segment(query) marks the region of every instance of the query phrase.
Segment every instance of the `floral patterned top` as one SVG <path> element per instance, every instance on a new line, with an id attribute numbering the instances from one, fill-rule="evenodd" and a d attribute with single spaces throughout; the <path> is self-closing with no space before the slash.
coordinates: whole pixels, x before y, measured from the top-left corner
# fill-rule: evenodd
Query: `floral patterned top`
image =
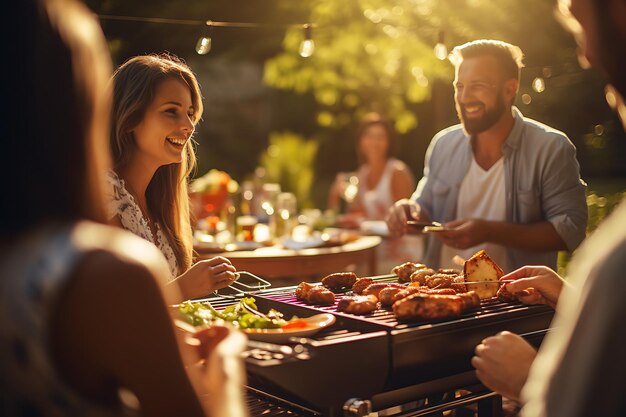
<path id="1" fill-rule="evenodd" d="M 53 225 L 44 226 L 17 241 L 0 254 L 0 366 L 0 414 L 7 416 L 46 416 L 93 417 L 126 416 L 133 414 L 131 410 L 106 408 L 90 401 L 82 396 L 72 387 L 65 383 L 56 366 L 50 351 L 51 315 L 59 297 L 68 284 L 68 279 L 84 255 L 85 249 L 77 240 L 78 235 L 87 236 L 81 240 L 92 242 L 92 236 L 105 226 L 84 222 L 79 224 Z"/>
<path id="2" fill-rule="evenodd" d="M 154 237 L 151 229 L 139 206 L 132 195 L 126 190 L 124 181 L 113 171 L 109 171 L 107 177 L 107 182 L 109 187 L 107 187 L 107 213 L 109 220 L 118 215 L 123 227 L 134 234 L 154 244 L 164 255 L 168 263 L 170 271 L 170 281 L 175 279 L 179 274 L 180 269 L 174 252 L 158 223 L 156 223 L 156 238 Z"/>

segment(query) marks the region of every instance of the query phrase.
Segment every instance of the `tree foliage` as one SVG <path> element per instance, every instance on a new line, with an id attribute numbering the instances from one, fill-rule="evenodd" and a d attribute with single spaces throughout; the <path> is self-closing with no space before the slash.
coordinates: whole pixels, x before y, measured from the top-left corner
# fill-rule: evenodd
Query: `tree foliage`
<path id="1" fill-rule="evenodd" d="M 517 44 L 526 52 L 528 65 L 541 66 L 576 61 L 574 42 L 560 27 L 552 16 L 553 3 L 545 0 L 501 0 L 497 2 L 482 0 L 400 0 L 392 2 L 385 0 L 359 0 L 349 1 L 318 0 L 309 2 L 310 21 L 314 24 L 313 37 L 316 47 L 314 56 L 302 59 L 297 52 L 304 35 L 301 28 L 292 28 L 286 34 L 283 42 L 284 51 L 265 63 L 265 82 L 272 87 L 294 91 L 299 93 L 312 92 L 320 107 L 316 120 L 320 126 L 340 128 L 357 120 L 367 111 L 380 111 L 393 118 L 397 132 L 405 133 L 416 127 L 419 122 L 413 105 L 430 100 L 434 79 L 449 81 L 453 78 L 453 67 L 446 61 L 441 61 L 434 56 L 433 47 L 438 42 L 440 31 L 445 34 L 444 42 L 448 48 L 474 39 L 494 38 Z"/>

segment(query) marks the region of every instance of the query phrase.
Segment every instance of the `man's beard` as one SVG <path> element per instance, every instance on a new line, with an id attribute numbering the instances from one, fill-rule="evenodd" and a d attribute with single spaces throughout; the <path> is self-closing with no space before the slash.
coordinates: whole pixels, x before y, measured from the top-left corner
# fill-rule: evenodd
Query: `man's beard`
<path id="1" fill-rule="evenodd" d="M 465 131 L 468 135 L 475 135 L 483 132 L 494 126 L 500 119 L 506 110 L 507 108 L 499 91 L 497 95 L 497 100 L 493 107 L 489 109 L 485 107 L 485 112 L 483 116 L 479 118 L 469 118 L 465 116 L 464 111 L 461 105 L 457 104 L 456 108 L 459 119 L 462 123 Z"/>

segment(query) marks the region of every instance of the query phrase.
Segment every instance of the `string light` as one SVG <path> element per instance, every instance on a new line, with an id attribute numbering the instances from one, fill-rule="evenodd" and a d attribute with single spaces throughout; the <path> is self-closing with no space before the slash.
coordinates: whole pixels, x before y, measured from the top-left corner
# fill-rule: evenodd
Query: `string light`
<path id="1" fill-rule="evenodd" d="M 448 52 L 446 46 L 444 42 L 445 37 L 444 35 L 444 31 L 439 31 L 438 41 L 434 48 L 434 53 L 436 57 L 440 60 L 444 60 L 447 58 Z"/>
<path id="2" fill-rule="evenodd" d="M 544 79 L 540 77 L 536 77 L 532 82 L 532 89 L 538 93 L 541 93 L 545 91 L 545 83 Z"/>
<path id="3" fill-rule="evenodd" d="M 300 24 L 270 24 L 243 22 L 203 21 L 197 20 L 176 19 L 132 16 L 109 15 L 98 14 L 98 17 L 102 20 L 123 21 L 179 25 L 198 26 L 203 26 L 205 31 L 198 40 L 195 47 L 196 52 L 200 55 L 205 55 L 210 52 L 212 44 L 212 33 L 214 27 L 253 28 L 304 28 L 304 38 L 299 47 L 299 54 L 303 57 L 309 57 L 314 53 L 315 45 L 312 36 L 312 28 L 318 26 L 312 23 Z"/>
<path id="4" fill-rule="evenodd" d="M 315 46 L 314 42 L 312 38 L 312 28 L 310 24 L 306 24 L 303 26 L 304 32 L 304 38 L 301 43 L 299 49 L 299 53 L 301 57 L 307 58 L 311 56 L 314 52 Z"/>
<path id="5" fill-rule="evenodd" d="M 204 29 L 205 33 L 199 38 L 195 48 L 196 52 L 200 55 L 206 55 L 211 49 L 212 41 L 211 34 L 212 36 L 213 26 L 212 21 L 207 21 L 206 24 L 207 29 Z"/>

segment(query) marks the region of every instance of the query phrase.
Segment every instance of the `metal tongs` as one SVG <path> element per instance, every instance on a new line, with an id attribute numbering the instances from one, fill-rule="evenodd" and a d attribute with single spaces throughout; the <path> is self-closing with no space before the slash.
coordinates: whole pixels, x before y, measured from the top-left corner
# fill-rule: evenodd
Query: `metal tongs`
<path id="1" fill-rule="evenodd" d="M 271 287 L 271 283 L 267 280 L 263 279 L 252 273 L 247 271 L 238 271 L 236 280 L 226 287 L 233 291 L 231 293 L 223 291 L 224 289 L 214 291 L 213 294 L 219 297 L 226 298 L 235 298 L 247 295 L 249 292 L 261 290 Z M 257 282 L 251 284 L 247 284 L 239 281 L 242 276 Z"/>

